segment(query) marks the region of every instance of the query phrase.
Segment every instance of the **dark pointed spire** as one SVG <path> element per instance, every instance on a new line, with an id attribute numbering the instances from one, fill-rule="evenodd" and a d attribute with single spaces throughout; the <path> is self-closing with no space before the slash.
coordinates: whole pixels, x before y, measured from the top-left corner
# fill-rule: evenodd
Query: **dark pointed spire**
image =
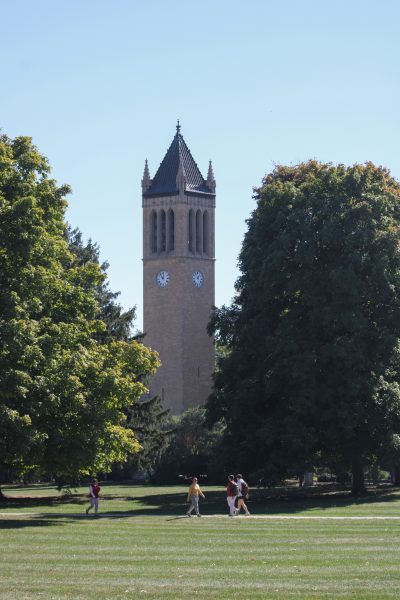
<path id="1" fill-rule="evenodd" d="M 152 183 L 148 166 L 148 161 L 146 158 L 145 163 L 144 172 L 142 180 L 142 189 L 144 193 L 148 190 Z"/>
<path id="2" fill-rule="evenodd" d="M 177 134 L 180 134 L 180 131 L 181 127 L 179 119 L 178 118 L 176 128 Z"/>
<path id="3" fill-rule="evenodd" d="M 212 161 L 210 159 L 207 177 L 207 183 L 206 181 L 208 188 L 213 192 L 211 193 L 215 193 L 216 185 L 216 183 L 213 171 L 212 165 Z"/>

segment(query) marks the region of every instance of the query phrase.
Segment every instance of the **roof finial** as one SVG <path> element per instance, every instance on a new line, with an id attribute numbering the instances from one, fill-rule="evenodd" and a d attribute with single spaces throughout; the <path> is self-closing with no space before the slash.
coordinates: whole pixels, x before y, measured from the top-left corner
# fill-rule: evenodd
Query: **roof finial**
<path id="1" fill-rule="evenodd" d="M 145 193 L 150 187 L 152 182 L 148 166 L 148 162 L 146 158 L 145 163 L 144 172 L 142 180 L 142 189 Z"/>
<path id="2" fill-rule="evenodd" d="M 178 134 L 180 133 L 180 129 L 181 129 L 179 118 L 177 121 L 176 129 Z"/>
<path id="3" fill-rule="evenodd" d="M 216 183 L 213 171 L 212 164 L 211 160 L 210 159 L 207 177 L 207 182 L 206 180 L 207 185 L 213 194 L 214 192 L 215 194 L 216 184 Z"/>

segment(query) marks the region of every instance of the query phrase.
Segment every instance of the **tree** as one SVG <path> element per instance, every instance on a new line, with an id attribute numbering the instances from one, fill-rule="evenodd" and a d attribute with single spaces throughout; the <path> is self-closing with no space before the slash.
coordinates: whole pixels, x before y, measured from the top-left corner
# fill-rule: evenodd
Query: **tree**
<path id="1" fill-rule="evenodd" d="M 222 435 L 222 427 L 220 422 L 211 428 L 206 425 L 206 411 L 203 406 L 190 408 L 181 414 L 171 416 L 168 425 L 168 445 L 156 467 L 153 479 L 160 483 L 171 483 L 176 482 L 178 477 L 200 475 L 206 475 L 212 481 L 220 481 L 227 463 L 220 451 L 220 442 Z"/>
<path id="2" fill-rule="evenodd" d="M 146 391 L 146 378 L 157 369 L 158 356 L 134 340 L 99 339 L 107 329 L 99 314 L 99 305 L 96 291 L 104 280 L 104 275 L 93 260 L 81 265 L 68 248 L 64 216 L 68 186 L 59 187 L 49 176 L 50 168 L 48 162 L 34 147 L 30 138 L 22 137 L 11 140 L 4 135 L 0 139 L 0 455 L 0 471 L 22 473 L 35 468 L 51 473 L 61 482 L 71 482 L 81 475 L 95 470 L 108 471 L 114 461 L 125 459 L 128 454 L 139 450 L 139 444 L 126 419 L 127 408 Z"/>
<path id="3" fill-rule="evenodd" d="M 144 397 L 135 403 L 128 411 L 128 423 L 136 435 L 141 446 L 140 451 L 132 456 L 130 460 L 130 468 L 133 473 L 137 471 L 151 475 L 156 467 L 160 462 L 166 451 L 173 432 L 169 422 L 169 409 L 163 409 L 159 396 L 155 396 L 148 398 Z"/>
<path id="4" fill-rule="evenodd" d="M 132 329 L 134 321 L 136 317 L 136 311 L 134 307 L 124 311 L 117 301 L 116 301 L 121 292 L 111 292 L 107 278 L 108 262 L 100 263 L 100 249 L 98 243 L 93 243 L 91 239 L 84 245 L 82 238 L 82 234 L 78 228 L 72 229 L 68 227 L 67 234 L 67 238 L 69 246 L 69 250 L 76 256 L 77 265 L 82 267 L 90 263 L 99 266 L 104 276 L 102 280 L 98 282 L 94 282 L 95 286 L 94 290 L 99 309 L 98 317 L 105 323 L 105 329 L 97 336 L 100 342 L 106 342 L 112 340 L 127 341 L 133 338 L 138 339 L 141 335 L 132 336 Z"/>
<path id="5" fill-rule="evenodd" d="M 236 283 L 236 295 L 232 306 L 216 310 L 210 326 L 220 343 L 227 345 L 231 352 L 222 360 L 208 408 L 210 422 L 223 417 L 227 424 L 226 442 L 238 462 L 261 478 L 272 481 L 290 474 L 307 471 L 319 459 L 339 461 L 351 466 L 353 476 L 353 494 L 364 492 L 363 466 L 368 458 L 379 453 L 383 442 L 400 428 L 399 352 L 400 324 L 400 186 L 387 171 L 369 163 L 348 168 L 310 161 L 293 167 L 280 166 L 264 178 L 262 186 L 255 191 L 257 206 L 250 217 L 239 260 L 241 275 Z"/>
<path id="6" fill-rule="evenodd" d="M 150 398 L 144 397 L 126 408 L 127 426 L 134 431 L 137 438 L 140 443 L 140 449 L 129 456 L 128 460 L 114 466 L 113 473 L 130 477 L 137 471 L 146 472 L 150 474 L 166 450 L 171 433 L 166 423 L 169 411 L 162 407 L 159 396 Z M 96 283 L 93 290 L 97 300 L 99 312 L 98 316 L 105 324 L 105 330 L 95 337 L 102 343 L 106 343 L 112 340 L 125 341 L 132 339 L 140 340 L 144 337 L 142 333 L 137 333 L 133 336 L 132 330 L 135 317 L 135 307 L 123 312 L 121 306 L 116 302 L 120 292 L 111 292 L 106 276 L 108 267 L 108 262 L 100 263 L 100 249 L 98 245 L 90 240 L 84 245 L 80 230 L 76 228 L 74 230 L 68 229 L 67 236 L 70 251 L 76 256 L 77 262 L 81 267 L 91 263 L 99 266 L 104 276 L 103 280 Z"/>

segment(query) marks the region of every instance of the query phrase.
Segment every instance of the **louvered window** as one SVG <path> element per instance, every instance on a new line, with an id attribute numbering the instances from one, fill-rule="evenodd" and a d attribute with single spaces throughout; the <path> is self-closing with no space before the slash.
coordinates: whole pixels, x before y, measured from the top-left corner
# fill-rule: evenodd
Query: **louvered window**
<path id="1" fill-rule="evenodd" d="M 157 214 L 154 210 L 151 214 L 151 242 L 150 240 L 151 246 L 151 252 L 156 253 L 157 251 Z"/>
<path id="2" fill-rule="evenodd" d="M 164 210 L 162 210 L 160 215 L 161 221 L 161 252 L 165 252 L 166 250 L 166 215 Z"/>
<path id="3" fill-rule="evenodd" d="M 173 210 L 170 210 L 168 214 L 169 235 L 169 251 L 173 251 L 175 248 L 175 236 L 174 227 L 175 223 L 174 214 Z"/>
<path id="4" fill-rule="evenodd" d="M 196 251 L 197 253 L 201 253 L 202 249 L 201 230 L 201 226 L 202 224 L 201 213 L 199 209 L 196 213 Z"/>
<path id="5" fill-rule="evenodd" d="M 203 253 L 208 255 L 209 253 L 209 215 L 207 211 L 206 210 L 203 214 L 203 230 L 202 234 L 203 242 Z"/>
<path id="6" fill-rule="evenodd" d="M 188 214 L 188 248 L 190 252 L 194 252 L 194 242 L 193 244 L 194 233 L 193 228 L 194 230 L 194 225 L 193 220 L 194 222 L 194 217 L 193 210 L 191 209 Z"/>

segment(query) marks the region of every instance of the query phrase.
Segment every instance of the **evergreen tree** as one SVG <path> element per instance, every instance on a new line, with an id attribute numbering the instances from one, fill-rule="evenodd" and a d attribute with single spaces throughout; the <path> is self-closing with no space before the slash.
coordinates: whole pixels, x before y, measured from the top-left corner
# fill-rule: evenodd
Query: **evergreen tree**
<path id="1" fill-rule="evenodd" d="M 202 406 L 190 408 L 181 414 L 171 416 L 169 421 L 168 444 L 155 471 L 154 480 L 160 483 L 173 483 L 183 476 L 205 475 L 213 482 L 220 482 L 226 474 L 226 468 L 229 463 L 229 457 L 221 453 L 220 445 L 223 429 L 221 423 L 216 424 L 212 427 L 208 427 L 206 421 L 206 409 Z"/>
<path id="2" fill-rule="evenodd" d="M 137 339 L 140 335 L 133 336 L 132 329 L 136 316 L 135 308 L 131 308 L 124 312 L 116 300 L 121 292 L 111 292 L 107 278 L 108 262 L 100 263 L 100 249 L 98 243 L 93 243 L 91 239 L 85 245 L 82 239 L 82 235 L 78 228 L 73 229 L 69 228 L 67 231 L 67 237 L 70 251 L 75 255 L 78 265 L 83 266 L 92 263 L 100 267 L 104 277 L 95 287 L 95 295 L 98 303 L 99 311 L 98 317 L 106 324 L 106 329 L 96 336 L 100 341 L 105 342 L 112 340 L 127 341 L 133 338 Z"/>
<path id="3" fill-rule="evenodd" d="M 144 397 L 137 402 L 130 408 L 128 422 L 134 431 L 141 446 L 140 452 L 132 456 L 131 461 L 135 471 L 146 473 L 150 476 L 155 468 L 160 462 L 168 447 L 169 442 L 173 432 L 168 420 L 169 410 L 163 408 L 159 396 L 155 396 L 148 398 Z"/>

